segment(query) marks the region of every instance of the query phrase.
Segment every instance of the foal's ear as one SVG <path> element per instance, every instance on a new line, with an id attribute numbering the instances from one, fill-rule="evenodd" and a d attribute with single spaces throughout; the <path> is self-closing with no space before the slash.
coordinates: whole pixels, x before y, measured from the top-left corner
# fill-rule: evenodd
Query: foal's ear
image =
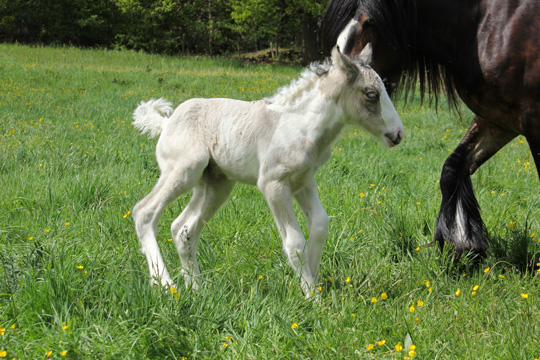
<path id="1" fill-rule="evenodd" d="M 359 55 L 358 56 L 359 61 L 363 64 L 365 65 L 369 65 L 371 63 L 373 51 L 371 43 L 368 43 L 363 49 Z"/>
<path id="2" fill-rule="evenodd" d="M 351 83 L 355 81 L 359 74 L 360 73 L 358 68 L 354 61 L 346 55 L 341 53 L 338 45 L 332 51 L 332 63 L 346 73 L 347 79 Z"/>

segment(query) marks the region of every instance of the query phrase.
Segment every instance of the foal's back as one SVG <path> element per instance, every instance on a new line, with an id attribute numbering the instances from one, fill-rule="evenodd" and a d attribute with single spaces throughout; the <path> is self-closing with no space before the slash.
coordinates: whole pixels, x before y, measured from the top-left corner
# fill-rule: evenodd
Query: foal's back
<path id="1" fill-rule="evenodd" d="M 280 115 L 268 109 L 267 102 L 263 100 L 250 102 L 225 98 L 211 99 L 196 98 L 184 102 L 175 110 L 165 127 L 157 146 L 158 158 L 169 153 L 174 153 L 178 156 L 188 156 L 194 149 L 203 150 L 209 157 L 209 162 L 215 169 L 222 173 L 229 179 L 255 185 L 259 174 L 260 162 L 260 153 L 267 150 L 274 135 Z"/>

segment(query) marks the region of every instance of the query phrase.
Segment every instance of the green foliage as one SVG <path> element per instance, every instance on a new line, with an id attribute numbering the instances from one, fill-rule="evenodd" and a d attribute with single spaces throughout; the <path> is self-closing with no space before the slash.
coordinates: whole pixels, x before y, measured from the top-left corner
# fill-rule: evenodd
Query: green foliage
<path id="1" fill-rule="evenodd" d="M 174 54 L 181 53 L 203 53 L 212 55 L 239 50 L 240 47 L 251 50 L 258 40 L 270 41 L 298 41 L 301 36 L 301 21 L 307 15 L 316 19 L 321 17 L 326 1 L 307 2 L 303 0 L 290 1 L 276 0 L 269 1 L 249 0 L 61 0 L 57 1 L 45 0 L 28 1 L 24 0 L 0 0 L 0 41 L 7 42 L 35 43 L 61 45 L 92 46 L 133 49 L 156 53 Z"/>
<path id="2" fill-rule="evenodd" d="M 0 337 L 0 354 L 9 359 L 60 359 L 64 350 L 67 358 L 92 359 L 377 359 L 402 359 L 413 350 L 419 359 L 532 359 L 540 357 L 540 276 L 537 263 L 540 252 L 540 212 L 538 176 L 524 138 L 516 139 L 480 168 L 472 178 L 487 227 L 499 245 L 476 268 L 451 262 L 451 248 L 443 253 L 430 244 L 440 200 L 438 180 L 443 161 L 464 134 L 467 125 L 441 107 L 437 113 L 414 98 L 406 105 L 395 103 L 406 127 L 405 141 L 396 148 L 386 150 L 360 129 L 347 129 L 334 146 L 332 158 L 317 177 L 320 198 L 332 220 L 323 255 L 320 278 L 321 291 L 317 301 L 303 299 L 298 280 L 281 251 L 281 241 L 265 201 L 255 188 L 240 185 L 203 232 L 198 256 L 204 282 L 199 292 L 183 288 L 178 257 L 170 239 L 169 225 L 188 202 L 188 194 L 166 209 L 157 233 L 165 260 L 178 285 L 177 294 L 150 286 L 145 256 L 141 254 L 129 210 L 153 187 L 159 173 L 154 154 L 156 141 L 140 135 L 130 126 L 132 112 L 140 100 L 164 96 L 176 104 L 193 97 L 227 97 L 250 100 L 269 96 L 301 72 L 298 67 L 248 65 L 224 59 L 156 56 L 134 52 L 0 45 Z M 463 120 L 472 115 L 463 110 Z"/>

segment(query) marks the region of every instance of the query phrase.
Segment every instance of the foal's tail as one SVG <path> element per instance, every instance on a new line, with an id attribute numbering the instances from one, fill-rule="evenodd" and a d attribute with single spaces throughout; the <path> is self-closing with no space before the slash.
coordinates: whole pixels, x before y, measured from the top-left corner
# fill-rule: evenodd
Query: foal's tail
<path id="1" fill-rule="evenodd" d="M 133 121 L 132 125 L 136 128 L 141 131 L 142 134 L 148 134 L 148 136 L 152 138 L 158 136 L 162 131 L 166 119 L 169 118 L 173 111 L 172 104 L 163 98 L 158 99 L 152 99 L 148 101 L 142 101 L 133 113 Z"/>

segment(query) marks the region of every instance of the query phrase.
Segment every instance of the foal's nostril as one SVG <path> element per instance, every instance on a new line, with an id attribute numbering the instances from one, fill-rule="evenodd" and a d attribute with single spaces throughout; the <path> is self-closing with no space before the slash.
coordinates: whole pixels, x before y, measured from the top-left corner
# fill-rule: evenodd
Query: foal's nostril
<path id="1" fill-rule="evenodd" d="M 394 145 L 396 145 L 400 143 L 403 137 L 403 133 L 400 129 L 397 133 L 392 133 L 390 132 L 385 134 L 385 137 L 391 141 Z"/>

